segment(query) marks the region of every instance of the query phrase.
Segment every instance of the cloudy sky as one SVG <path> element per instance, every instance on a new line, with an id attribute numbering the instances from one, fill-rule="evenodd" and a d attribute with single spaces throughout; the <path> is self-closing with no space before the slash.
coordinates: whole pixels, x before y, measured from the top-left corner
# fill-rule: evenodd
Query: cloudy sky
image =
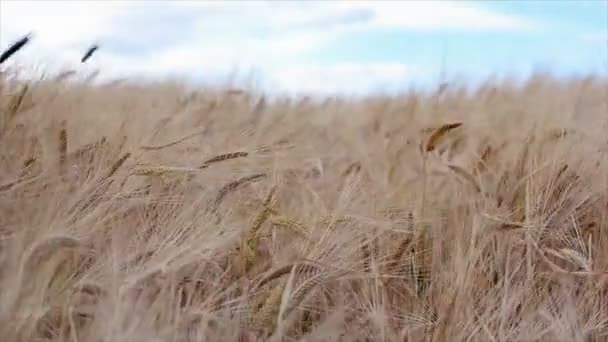
<path id="1" fill-rule="evenodd" d="M 176 76 L 206 81 L 223 79 L 232 76 L 255 80 L 260 87 L 290 91 L 337 92 L 363 92 L 398 89 L 413 84 L 431 84 L 438 81 L 443 69 L 452 78 L 479 80 L 494 73 L 523 75 L 537 68 L 548 69 L 561 75 L 585 72 L 605 72 L 607 67 L 608 0 L 476 1 L 265 1 L 57 1 L 0 0 L 0 48 L 5 48 L 28 31 L 34 34 L 33 43 L 19 53 L 19 62 L 31 62 L 49 67 L 101 68 L 103 76 L 111 78 L 138 75 L 149 77 Z M 77 65 L 80 57 L 91 43 L 100 43 L 100 49 L 88 65 Z"/>

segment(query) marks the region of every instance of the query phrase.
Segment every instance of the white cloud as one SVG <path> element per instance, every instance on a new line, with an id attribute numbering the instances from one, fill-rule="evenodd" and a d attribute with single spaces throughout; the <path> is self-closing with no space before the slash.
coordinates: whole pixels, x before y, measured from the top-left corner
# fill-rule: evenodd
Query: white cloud
<path id="1" fill-rule="evenodd" d="M 128 3 L 91 1 L 82 2 L 64 1 L 1 1 L 0 6 L 0 26 L 2 34 L 2 45 L 7 43 L 4 41 L 34 30 L 39 43 L 48 46 L 63 46 L 75 44 L 100 37 L 106 34 L 111 27 L 110 23 L 112 18 L 120 14 L 121 10 L 128 10 Z"/>
<path id="2" fill-rule="evenodd" d="M 531 30 L 536 28 L 536 24 L 524 19 L 505 15 L 491 11 L 461 1 L 389 1 L 385 0 L 369 1 L 353 0 L 355 1 L 333 1 L 333 11 L 337 10 L 341 13 L 360 13 L 360 17 L 366 12 L 371 14 L 368 21 L 343 23 L 342 29 L 349 30 L 394 29 L 421 30 L 430 30 L 449 29 L 469 31 L 474 30 Z"/>
<path id="3" fill-rule="evenodd" d="M 599 43 L 604 42 L 604 43 L 608 41 L 608 32 L 597 32 L 595 33 L 591 33 L 583 34 L 579 36 L 579 39 L 588 42 Z"/>
<path id="4" fill-rule="evenodd" d="M 273 69 L 271 73 L 273 76 L 269 83 L 270 87 L 276 86 L 289 92 L 317 93 L 344 93 L 360 94 L 370 91 L 390 91 L 402 89 L 411 78 L 422 72 L 421 68 L 399 63 L 355 63 L 319 64 L 310 63 L 291 65 L 287 67 Z"/>
<path id="5" fill-rule="evenodd" d="M 131 74 L 164 75 L 172 74 L 193 75 L 228 73 L 236 66 L 257 68 L 273 83 L 294 90 L 324 89 L 330 92 L 339 88 L 360 90 L 375 85 L 393 84 L 414 71 L 414 67 L 402 64 L 380 63 L 368 64 L 363 61 L 325 65 L 314 59 L 311 54 L 322 55 L 324 51 L 333 51 L 333 43 L 338 39 L 356 39 L 357 33 L 381 30 L 527 30 L 535 28 L 533 24 L 523 19 L 503 15 L 463 2 L 401 1 L 318 1 L 296 2 L 266 1 L 120 1 L 4 1 L 0 1 L 0 48 L 5 48 L 11 41 L 31 31 L 35 34 L 33 43 L 20 53 L 20 58 L 40 64 L 53 63 L 56 67 L 76 63 L 89 44 L 100 41 L 101 48 L 87 68 L 100 67 L 103 74 L 123 77 Z"/>
<path id="6" fill-rule="evenodd" d="M 533 30 L 536 25 L 528 20 L 498 13 L 461 1 L 431 1 L 421 0 L 399 1 L 378 0 L 372 1 L 351 0 L 347 1 L 342 0 L 326 1 L 313 0 L 304 2 L 244 1 L 211 2 L 197 1 L 179 1 L 180 5 L 189 9 L 212 9 L 214 15 L 234 17 L 256 26 L 264 26 L 278 30 L 303 28 L 312 29 L 370 29 L 381 28 L 426 30 L 431 29 L 489 30 L 493 29 L 506 30 Z"/>

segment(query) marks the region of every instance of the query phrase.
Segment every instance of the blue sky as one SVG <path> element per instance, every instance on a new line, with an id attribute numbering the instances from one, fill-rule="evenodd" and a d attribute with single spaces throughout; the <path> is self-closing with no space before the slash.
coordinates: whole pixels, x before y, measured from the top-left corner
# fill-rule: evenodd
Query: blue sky
<path id="1" fill-rule="evenodd" d="M 608 0 L 426 1 L 218 1 L 33 1 L 1 0 L 0 5 L 0 47 L 4 48 L 24 33 L 34 31 L 33 43 L 20 53 L 18 62 L 31 62 L 49 68 L 100 68 L 102 76 L 109 79 L 133 75 L 149 77 L 176 76 L 205 81 L 224 79 L 237 68 L 243 78 L 253 71 L 260 86 L 266 89 L 296 92 L 333 92 L 364 93 L 378 89 L 389 90 L 406 88 L 412 84 L 429 85 L 438 81 L 443 65 L 449 79 L 456 77 L 461 80 L 478 81 L 493 74 L 523 76 L 539 68 L 565 76 L 573 74 L 607 72 Z M 89 65 L 76 65 L 81 53 L 94 41 L 102 46 Z"/>

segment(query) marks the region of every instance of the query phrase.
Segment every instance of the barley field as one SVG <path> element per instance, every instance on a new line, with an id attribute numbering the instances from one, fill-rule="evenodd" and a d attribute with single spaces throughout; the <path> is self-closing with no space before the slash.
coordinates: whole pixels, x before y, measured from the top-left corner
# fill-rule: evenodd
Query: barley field
<path id="1" fill-rule="evenodd" d="M 456 83 L 445 84 L 432 93 L 410 91 L 398 96 L 273 98 L 249 89 L 192 88 L 176 82 L 145 83 L 136 81 L 93 83 L 90 76 L 71 72 L 26 82 L 14 77 L 18 71 L 5 70 L 0 79 L 0 335 L 3 341 L 184 341 L 606 341 L 608 337 L 608 81 L 596 76 L 562 79 L 538 72 L 523 82 L 496 78 L 471 91 Z"/>

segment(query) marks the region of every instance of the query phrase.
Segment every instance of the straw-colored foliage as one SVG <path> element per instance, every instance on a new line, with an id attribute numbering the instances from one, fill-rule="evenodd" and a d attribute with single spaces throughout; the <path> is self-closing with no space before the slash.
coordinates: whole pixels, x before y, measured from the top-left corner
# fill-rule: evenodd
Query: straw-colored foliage
<path id="1" fill-rule="evenodd" d="M 409 93 L 393 97 L 306 99 L 272 98 L 244 90 L 194 89 L 170 83 L 150 85 L 125 82 L 95 85 L 73 73 L 24 83 L 4 72 L 0 81 L 0 332 L 3 341 L 468 341 L 604 341 L 608 340 L 608 112 L 605 81 L 590 78 L 562 81 L 538 74 L 520 85 L 510 81 L 491 82 L 470 93 L 452 84 L 435 93 Z"/>

